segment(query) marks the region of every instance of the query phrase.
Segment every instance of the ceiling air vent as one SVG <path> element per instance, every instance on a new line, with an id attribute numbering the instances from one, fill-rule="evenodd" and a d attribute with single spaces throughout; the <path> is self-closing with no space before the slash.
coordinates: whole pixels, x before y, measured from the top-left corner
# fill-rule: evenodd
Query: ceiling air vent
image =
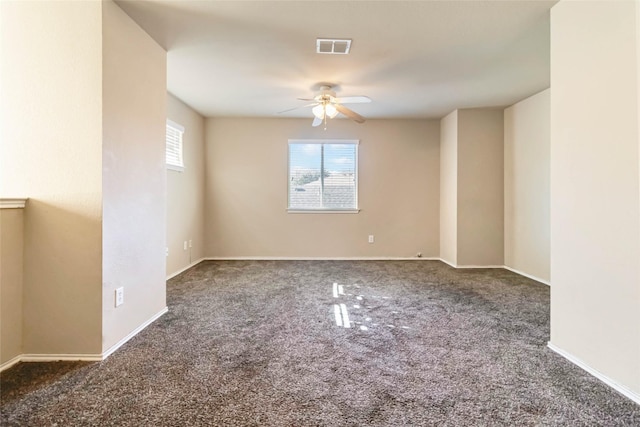
<path id="1" fill-rule="evenodd" d="M 317 53 L 324 54 L 348 54 L 350 50 L 351 40 L 349 39 L 332 39 L 318 38 L 316 42 L 316 48 Z"/>

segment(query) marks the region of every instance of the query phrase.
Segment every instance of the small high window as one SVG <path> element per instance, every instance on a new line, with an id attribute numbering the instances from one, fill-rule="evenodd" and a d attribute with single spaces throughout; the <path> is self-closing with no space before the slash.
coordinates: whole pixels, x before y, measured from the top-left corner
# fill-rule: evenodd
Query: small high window
<path id="1" fill-rule="evenodd" d="M 184 127 L 170 120 L 167 120 L 166 125 L 166 161 L 167 169 L 169 169 L 182 172 L 184 170 L 183 155 L 183 141 Z"/>

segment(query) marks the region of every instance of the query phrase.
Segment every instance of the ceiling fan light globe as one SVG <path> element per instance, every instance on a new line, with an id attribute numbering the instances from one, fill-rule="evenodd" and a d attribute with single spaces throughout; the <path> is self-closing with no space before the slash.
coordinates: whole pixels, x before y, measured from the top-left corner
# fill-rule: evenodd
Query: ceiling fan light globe
<path id="1" fill-rule="evenodd" d="M 316 117 L 319 119 L 323 119 L 325 114 L 324 107 L 322 104 L 320 104 L 311 109 L 315 117 Z"/>
<path id="2" fill-rule="evenodd" d="M 335 118 L 338 114 L 339 113 L 335 106 L 331 104 L 327 104 L 326 107 L 326 113 L 329 118 Z"/>

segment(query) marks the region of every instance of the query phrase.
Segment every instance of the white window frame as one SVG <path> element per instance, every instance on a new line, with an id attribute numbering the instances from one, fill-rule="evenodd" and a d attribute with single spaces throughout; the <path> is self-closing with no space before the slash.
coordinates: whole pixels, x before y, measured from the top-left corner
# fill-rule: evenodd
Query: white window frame
<path id="1" fill-rule="evenodd" d="M 359 205 L 359 167 L 358 163 L 359 151 L 359 140 L 347 139 L 289 139 L 287 147 L 287 212 L 295 214 L 356 214 L 360 212 Z M 289 207 L 291 187 L 290 183 L 291 169 L 290 148 L 291 144 L 351 144 L 355 146 L 355 162 L 354 166 L 355 192 L 355 208 L 346 208 L 342 209 L 330 208 L 315 208 L 311 209 L 291 208 Z"/>
<path id="2" fill-rule="evenodd" d="M 168 119 L 166 121 L 165 150 L 165 161 L 167 169 L 179 172 L 184 172 L 184 144 L 183 140 L 185 128 L 181 125 Z M 178 148 L 178 154 L 179 158 L 172 162 L 171 159 L 167 158 L 169 141 L 169 131 L 175 131 L 179 133 L 179 138 L 177 142 Z"/>

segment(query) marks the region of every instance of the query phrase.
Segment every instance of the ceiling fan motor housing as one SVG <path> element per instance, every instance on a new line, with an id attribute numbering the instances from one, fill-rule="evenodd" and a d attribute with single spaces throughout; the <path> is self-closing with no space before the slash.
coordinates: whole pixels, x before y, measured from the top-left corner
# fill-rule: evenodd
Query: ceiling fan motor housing
<path id="1" fill-rule="evenodd" d="M 321 92 L 319 96 L 323 99 L 327 99 L 328 97 L 332 98 L 334 98 L 337 96 L 336 95 L 335 91 L 331 90 L 331 87 L 329 86 L 322 86 L 321 88 Z"/>

